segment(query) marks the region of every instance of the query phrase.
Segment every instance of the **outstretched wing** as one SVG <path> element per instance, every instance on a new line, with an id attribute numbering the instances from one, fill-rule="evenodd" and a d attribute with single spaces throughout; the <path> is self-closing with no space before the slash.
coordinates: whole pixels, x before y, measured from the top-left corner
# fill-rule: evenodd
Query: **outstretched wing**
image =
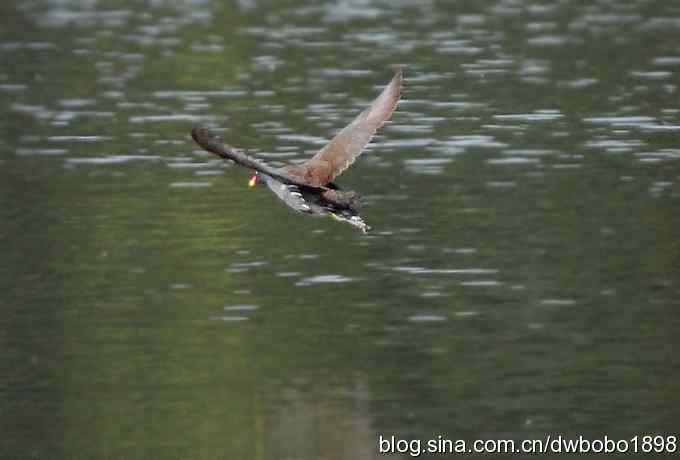
<path id="1" fill-rule="evenodd" d="M 390 118 L 396 107 L 401 95 L 402 83 L 402 70 L 399 69 L 390 82 L 377 98 L 347 126 L 343 129 L 323 148 L 309 160 L 299 165 L 295 165 L 284 168 L 287 173 L 304 181 L 308 186 L 317 187 L 325 186 L 349 167 L 363 151 L 378 129 Z"/>
<path id="2" fill-rule="evenodd" d="M 244 167 L 254 170 L 267 175 L 287 184 L 292 184 L 302 186 L 307 185 L 298 179 L 289 175 L 284 171 L 278 168 L 274 168 L 243 153 L 225 144 L 221 137 L 211 134 L 207 128 L 199 127 L 194 127 L 191 132 L 192 137 L 197 144 L 207 151 L 225 159 L 229 159 Z"/>

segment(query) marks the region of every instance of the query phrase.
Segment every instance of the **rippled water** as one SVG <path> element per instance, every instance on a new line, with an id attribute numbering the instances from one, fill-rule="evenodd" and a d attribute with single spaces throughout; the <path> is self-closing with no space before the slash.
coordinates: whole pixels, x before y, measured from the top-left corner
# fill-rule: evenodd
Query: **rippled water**
<path id="1" fill-rule="evenodd" d="M 2 307 L 0 379 L 1 450 L 12 458 L 376 458 L 379 433 L 407 438 L 524 439 L 553 434 L 624 437 L 647 433 L 678 434 L 680 362 L 677 357 L 680 298 L 680 161 L 679 132 L 680 4 L 644 1 L 541 2 L 501 0 L 475 3 L 341 0 L 332 2 L 172 1 L 129 2 L 7 1 L 0 8 L 0 130 L 0 303 Z M 228 141 L 274 164 L 305 160 L 370 101 L 390 78 L 394 65 L 405 65 L 406 91 L 398 110 L 363 157 L 337 182 L 364 194 L 364 217 L 375 230 L 366 236 L 334 221 L 294 215 L 265 190 L 247 188 L 248 172 L 216 159 L 193 145 L 188 133 L 198 123 L 220 130 Z"/>

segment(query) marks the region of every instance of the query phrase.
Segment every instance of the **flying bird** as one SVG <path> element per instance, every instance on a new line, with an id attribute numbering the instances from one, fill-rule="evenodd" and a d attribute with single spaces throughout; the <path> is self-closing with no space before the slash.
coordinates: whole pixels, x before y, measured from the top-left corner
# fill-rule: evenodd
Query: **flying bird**
<path id="1" fill-rule="evenodd" d="M 242 166 L 255 171 L 248 184 L 252 187 L 257 184 L 264 184 L 288 206 L 298 212 L 316 216 L 330 216 L 340 221 L 346 222 L 365 233 L 371 229 L 360 216 L 360 198 L 358 192 L 341 190 L 333 181 L 349 167 L 365 149 L 378 129 L 389 119 L 396 108 L 401 95 L 402 85 L 402 72 L 399 68 L 390 82 L 376 99 L 348 125 L 310 159 L 302 163 L 275 168 L 240 151 L 224 143 L 221 137 L 211 134 L 208 129 L 201 127 L 194 127 L 191 133 L 193 140 L 204 149 L 222 158 L 231 160 Z"/>

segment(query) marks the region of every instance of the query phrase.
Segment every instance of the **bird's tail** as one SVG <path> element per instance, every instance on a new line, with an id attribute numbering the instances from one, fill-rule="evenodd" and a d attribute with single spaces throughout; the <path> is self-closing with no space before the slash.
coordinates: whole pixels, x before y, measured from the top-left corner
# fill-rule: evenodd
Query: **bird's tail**
<path id="1" fill-rule="evenodd" d="M 323 191 L 322 195 L 324 199 L 342 208 L 348 208 L 356 212 L 360 210 L 361 205 L 360 196 L 357 192 L 351 191 L 345 191 L 330 189 Z"/>

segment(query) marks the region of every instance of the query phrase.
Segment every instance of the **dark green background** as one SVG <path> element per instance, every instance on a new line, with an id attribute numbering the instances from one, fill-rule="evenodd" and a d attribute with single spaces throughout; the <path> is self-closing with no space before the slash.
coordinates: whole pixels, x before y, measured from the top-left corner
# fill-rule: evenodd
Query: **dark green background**
<path id="1" fill-rule="evenodd" d="M 0 19 L 0 450 L 2 458 L 89 459 L 375 459 L 379 433 L 407 438 L 522 439 L 552 435 L 623 438 L 644 434 L 677 435 L 680 424 L 680 360 L 678 356 L 680 321 L 679 105 L 680 5 L 662 1 L 598 2 L 289 1 L 281 2 L 72 2 L 2 1 Z M 293 215 L 265 189 L 247 189 L 248 172 L 214 160 L 191 144 L 188 131 L 199 122 L 221 130 L 229 141 L 273 162 L 306 159 L 363 107 L 390 78 L 393 64 L 406 64 L 406 98 L 370 150 L 338 182 L 365 195 L 364 219 L 376 229 L 368 237 L 330 220 Z"/>

